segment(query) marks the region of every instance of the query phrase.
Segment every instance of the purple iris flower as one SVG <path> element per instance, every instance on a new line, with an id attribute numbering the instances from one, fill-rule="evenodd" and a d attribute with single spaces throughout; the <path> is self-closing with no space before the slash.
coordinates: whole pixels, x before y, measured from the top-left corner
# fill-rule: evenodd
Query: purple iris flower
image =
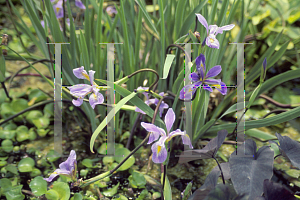
<path id="1" fill-rule="evenodd" d="M 60 175 L 64 175 L 69 177 L 73 180 L 77 179 L 76 178 L 77 165 L 76 156 L 76 152 L 73 150 L 72 149 L 68 158 L 65 162 L 63 162 L 59 165 L 59 169 L 57 169 L 48 177 L 50 178 L 44 178 L 47 182 L 51 182 L 56 176 Z"/>
<path id="2" fill-rule="evenodd" d="M 172 138 L 178 135 L 181 135 L 183 143 L 184 144 L 189 145 L 189 148 L 193 149 L 189 136 L 184 132 L 183 132 L 179 129 L 176 130 L 169 133 L 172 127 L 175 120 L 175 114 L 172 108 L 169 108 L 164 119 L 167 130 L 167 135 L 165 131 L 165 130 L 154 125 L 150 123 L 147 123 L 141 122 L 141 126 L 147 130 L 149 132 L 151 132 L 149 138 L 149 140 L 147 144 L 149 144 L 156 140 L 161 136 L 159 140 L 152 145 L 151 149 L 153 153 L 152 159 L 154 163 L 162 163 L 166 160 L 167 156 L 167 151 L 165 147 L 165 142 L 169 142 Z"/>
<path id="3" fill-rule="evenodd" d="M 233 24 L 227 25 L 220 27 L 219 27 L 216 25 L 209 25 L 208 27 L 208 24 L 205 18 L 200 14 L 196 14 L 197 17 L 199 22 L 206 28 L 207 32 L 206 45 L 212 48 L 216 48 L 219 49 L 219 42 L 216 38 L 216 35 L 220 33 L 221 34 L 225 31 L 231 30 L 235 25 Z"/>
<path id="4" fill-rule="evenodd" d="M 53 5 L 54 13 L 55 11 L 56 18 L 63 18 L 63 0 L 59 0 Z M 75 0 L 75 6 L 79 7 L 81 9 L 86 9 L 85 5 L 80 1 L 82 0 Z M 51 0 L 51 2 L 53 2 L 56 0 Z M 65 2 L 68 0 L 64 0 Z"/>
<path id="5" fill-rule="evenodd" d="M 222 69 L 220 65 L 215 66 L 208 71 L 206 75 L 205 74 L 206 70 L 205 61 L 205 56 L 201 53 L 196 59 L 196 66 L 197 72 L 195 72 L 191 73 L 189 79 L 195 83 L 193 84 L 192 84 L 184 86 L 180 92 L 180 99 L 191 99 L 193 94 L 196 92 L 197 88 L 203 85 L 203 89 L 207 90 L 211 92 L 213 91 L 211 87 L 209 85 L 213 86 L 224 95 L 227 93 L 227 88 L 225 84 L 226 83 L 221 82 L 221 79 L 208 79 L 211 77 L 217 76 L 221 71 Z"/>
<path id="6" fill-rule="evenodd" d="M 89 102 L 92 108 L 94 109 L 96 104 L 101 104 L 104 102 L 104 98 L 102 94 L 99 91 L 96 84 L 94 82 L 94 75 L 95 71 L 91 70 L 89 70 L 89 76 L 87 73 L 84 69 L 83 65 L 82 67 L 74 69 L 73 70 L 74 75 L 78 78 L 81 79 L 86 79 L 90 81 L 91 85 L 85 84 L 78 84 L 67 88 L 69 89 L 71 94 L 78 97 L 78 99 L 77 100 L 73 100 L 72 102 L 75 106 L 79 106 L 83 103 L 83 99 L 87 94 L 92 93 L 89 98 Z"/>
<path id="7" fill-rule="evenodd" d="M 149 97 L 147 92 L 143 92 L 143 93 L 146 97 L 146 99 L 145 103 L 148 105 L 153 104 L 157 105 L 159 101 L 157 98 L 153 99 L 149 99 Z M 160 103 L 159 112 L 161 118 L 162 116 L 163 110 L 169 108 L 168 104 L 166 104 L 163 100 L 161 104 Z M 138 107 L 134 110 L 137 112 L 144 114 L 147 114 L 139 108 Z M 146 87 L 138 87 L 137 90 L 142 90 L 140 89 L 147 90 L 150 88 Z M 164 92 L 159 93 L 160 96 L 163 96 L 164 94 Z"/>

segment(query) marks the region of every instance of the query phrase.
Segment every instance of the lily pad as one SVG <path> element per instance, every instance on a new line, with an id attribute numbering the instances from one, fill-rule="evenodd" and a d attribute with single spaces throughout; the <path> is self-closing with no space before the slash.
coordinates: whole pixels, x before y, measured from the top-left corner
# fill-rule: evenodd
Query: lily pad
<path id="1" fill-rule="evenodd" d="M 128 149 L 124 148 L 120 148 L 116 150 L 115 153 L 116 156 L 114 157 L 115 161 L 119 163 L 123 161 L 124 158 L 130 154 L 130 151 Z M 126 162 L 117 170 L 122 171 L 129 169 L 133 164 L 134 166 L 135 160 L 134 155 L 130 156 Z M 123 156 L 125 157 L 121 157 L 121 155 Z"/>
<path id="2" fill-rule="evenodd" d="M 11 164 L 10 164 L 5 167 L 7 171 L 8 171 L 16 175 L 19 175 L 17 167 Z"/>
<path id="3" fill-rule="evenodd" d="M 111 197 L 115 195 L 116 194 L 120 183 L 118 183 L 118 184 L 107 190 L 102 192 L 103 195 L 109 197 Z"/>
<path id="4" fill-rule="evenodd" d="M 5 196 L 6 196 L 7 200 L 23 200 L 25 197 L 26 196 L 22 194 L 21 190 L 23 186 L 24 185 L 16 185 L 18 186 L 11 187 L 8 191 L 4 192 Z"/>
<path id="5" fill-rule="evenodd" d="M 50 122 L 49 118 L 45 117 L 41 117 L 37 119 L 33 119 L 32 122 L 38 129 L 44 129 L 48 127 Z"/>
<path id="6" fill-rule="evenodd" d="M 26 117 L 26 119 L 29 123 L 33 124 L 32 120 L 37 119 L 43 116 L 43 113 L 41 111 L 37 110 L 31 110 L 33 111 L 29 111 Z"/>
<path id="7" fill-rule="evenodd" d="M 27 100 L 20 98 L 18 99 L 16 99 L 11 102 L 11 106 L 13 111 L 16 113 L 20 112 L 28 108 L 29 107 L 28 104 Z"/>
<path id="8" fill-rule="evenodd" d="M 70 189 L 68 184 L 63 182 L 54 182 L 53 187 L 52 189 L 56 191 L 58 193 L 59 197 L 60 200 L 69 200 L 70 196 Z"/>
<path id="9" fill-rule="evenodd" d="M 92 168 L 93 166 L 93 161 L 90 159 L 85 159 L 81 162 L 85 167 Z"/>
<path id="10" fill-rule="evenodd" d="M 59 195 L 55 190 L 51 189 L 47 191 L 45 196 L 47 196 L 45 197 L 49 200 L 59 200 Z"/>
<path id="11" fill-rule="evenodd" d="M 33 100 L 34 97 L 34 102 L 39 102 L 47 99 L 49 97 L 40 90 L 38 89 L 34 89 L 30 91 L 29 98 L 30 101 Z"/>
<path id="12" fill-rule="evenodd" d="M 27 158 L 23 158 L 19 163 L 18 166 L 18 170 L 21 172 L 30 172 L 32 171 L 34 166 L 35 166 L 35 162 L 32 158 L 28 157 L 25 157 Z"/>
<path id="13" fill-rule="evenodd" d="M 7 139 L 2 141 L 1 146 L 3 150 L 4 151 L 8 153 L 12 151 L 13 147 L 13 142 L 10 140 Z"/>
<path id="14" fill-rule="evenodd" d="M 41 176 L 37 176 L 39 177 L 36 177 L 30 182 L 29 187 L 30 187 L 32 192 L 37 196 L 40 196 L 46 193 L 47 191 L 47 183 Z"/>

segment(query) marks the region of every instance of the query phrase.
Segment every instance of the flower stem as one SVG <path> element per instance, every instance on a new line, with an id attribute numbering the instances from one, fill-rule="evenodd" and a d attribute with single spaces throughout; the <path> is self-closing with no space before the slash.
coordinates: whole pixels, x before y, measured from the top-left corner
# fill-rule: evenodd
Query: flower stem
<path id="1" fill-rule="evenodd" d="M 222 180 L 224 185 L 225 185 L 225 181 L 223 173 L 221 167 L 219 163 L 213 154 L 213 157 L 217 163 L 221 172 Z"/>
<path id="2" fill-rule="evenodd" d="M 139 149 L 145 144 L 148 139 L 150 135 L 150 132 L 148 132 L 148 133 L 144 140 L 125 158 L 113 169 L 97 176 L 82 182 L 82 185 L 78 186 L 80 187 L 84 187 L 95 182 L 113 174 L 116 170 L 122 166 L 124 162 L 126 162 L 129 157 L 131 156 Z M 155 109 L 151 124 L 154 124 L 157 114 L 159 110 L 159 107 L 162 102 L 164 98 L 160 99 Z"/>
<path id="3" fill-rule="evenodd" d="M 154 86 L 154 85 L 158 83 L 159 79 L 159 75 L 156 71 L 152 69 L 148 69 L 146 68 L 147 69 L 142 69 L 138 70 L 131 74 L 126 77 L 130 78 L 137 74 L 141 72 L 148 71 L 152 72 L 156 74 L 156 80 L 149 88 L 148 90 L 151 94 L 151 90 Z"/>

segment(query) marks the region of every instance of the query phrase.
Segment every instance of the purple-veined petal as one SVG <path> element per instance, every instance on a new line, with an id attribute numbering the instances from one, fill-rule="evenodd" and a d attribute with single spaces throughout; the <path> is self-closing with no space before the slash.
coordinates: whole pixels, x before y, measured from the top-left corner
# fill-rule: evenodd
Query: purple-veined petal
<path id="1" fill-rule="evenodd" d="M 221 79 L 206 79 L 204 83 L 207 84 L 211 85 L 220 84 L 221 83 Z"/>
<path id="2" fill-rule="evenodd" d="M 225 83 L 224 82 L 220 82 L 220 88 L 216 88 L 217 90 L 221 92 L 222 95 L 226 95 L 227 93 L 227 87 Z"/>
<path id="3" fill-rule="evenodd" d="M 81 66 L 81 67 L 73 69 L 73 74 L 79 79 L 88 79 L 89 75 L 88 77 L 86 70 L 84 70 L 84 66 Z"/>
<path id="4" fill-rule="evenodd" d="M 222 69 L 220 65 L 216 65 L 218 66 L 215 66 L 210 69 L 206 75 L 206 78 L 208 78 L 216 76 L 222 71 Z"/>
<path id="5" fill-rule="evenodd" d="M 57 176 L 60 174 L 56 174 L 52 173 L 48 178 L 43 178 L 45 181 L 50 182 Z"/>
<path id="6" fill-rule="evenodd" d="M 164 102 L 163 100 L 159 108 L 160 114 L 159 112 L 160 116 L 161 118 L 162 116 L 162 114 L 165 108 L 166 109 L 169 107 L 168 104 L 164 103 Z"/>
<path id="7" fill-rule="evenodd" d="M 167 156 L 167 151 L 165 147 L 164 142 L 165 141 L 167 137 L 163 136 L 165 137 L 161 137 L 158 142 L 154 143 L 151 148 L 152 152 L 153 152 L 152 159 L 154 163 L 162 163 L 166 160 Z"/>
<path id="8" fill-rule="evenodd" d="M 148 99 L 150 100 L 146 100 L 145 103 L 145 104 L 150 105 L 151 104 L 155 104 L 155 99 Z M 157 103 L 156 102 L 156 104 L 157 104 Z"/>
<path id="9" fill-rule="evenodd" d="M 176 130 L 171 132 L 168 136 L 167 141 L 169 141 L 174 137 L 180 135 L 184 135 L 184 132 L 183 132 L 179 129 Z"/>
<path id="10" fill-rule="evenodd" d="M 211 34 L 207 37 L 206 41 L 206 45 L 210 47 L 211 48 L 215 48 L 219 49 L 219 42 L 216 38 L 215 35 Z"/>
<path id="11" fill-rule="evenodd" d="M 208 24 L 205 18 L 200 14 L 196 14 L 197 17 L 199 22 L 206 28 L 207 32 L 208 35 Z"/>
<path id="12" fill-rule="evenodd" d="M 137 107 L 135 110 L 135 112 L 138 112 L 142 114 L 147 114 L 139 108 Z"/>
<path id="13" fill-rule="evenodd" d="M 158 139 L 160 135 L 162 136 L 166 136 L 166 134 L 164 130 L 150 123 L 141 122 L 141 126 L 149 132 L 155 136 L 151 138 L 153 139 L 150 138 L 152 137 L 149 137 L 149 140 L 147 144 L 149 144 Z"/>
<path id="14" fill-rule="evenodd" d="M 222 34 L 224 32 L 222 31 L 227 31 L 233 29 L 235 25 L 233 24 L 229 24 L 231 25 L 227 25 L 220 27 L 216 30 L 216 34 L 214 35 L 220 34 L 218 33 Z"/>
<path id="15" fill-rule="evenodd" d="M 78 97 L 83 97 L 88 94 L 88 93 L 92 91 L 93 87 L 89 85 L 85 84 L 79 84 L 75 85 L 67 88 L 69 89 L 71 94 Z"/>
<path id="16" fill-rule="evenodd" d="M 75 168 L 76 158 L 76 152 L 73 150 L 71 150 L 70 154 L 67 160 L 63 162 L 59 165 L 60 170 L 69 171 L 70 171 Z"/>
<path id="17" fill-rule="evenodd" d="M 203 89 L 207 90 L 211 92 L 213 92 L 212 88 L 208 85 L 205 84 L 203 87 Z"/>
<path id="18" fill-rule="evenodd" d="M 180 136 L 182 137 L 183 144 L 188 145 L 189 145 L 189 148 L 192 149 L 193 149 L 193 148 L 189 135 L 188 137 L 188 133 L 187 135 L 185 131 L 184 135 Z"/>
<path id="19" fill-rule="evenodd" d="M 196 82 L 200 80 L 200 78 L 198 74 L 194 72 L 192 74 L 191 72 L 189 79 L 194 82 Z"/>
<path id="20" fill-rule="evenodd" d="M 94 109 L 96 105 L 101 104 L 104 102 L 104 98 L 102 94 L 98 92 L 96 93 L 92 93 L 89 98 L 89 102 L 92 108 Z"/>
<path id="21" fill-rule="evenodd" d="M 172 108 L 169 108 L 165 116 L 165 124 L 167 129 L 167 133 L 169 133 L 172 127 L 175 120 L 175 114 Z"/>
<path id="22" fill-rule="evenodd" d="M 196 84 L 193 84 L 184 86 L 180 92 L 179 98 L 183 100 L 184 98 L 184 100 L 188 100 L 192 99 L 192 97 L 196 91 L 197 89 L 201 84 L 201 82 L 197 87 Z"/>
<path id="23" fill-rule="evenodd" d="M 76 107 L 77 105 L 77 107 L 82 105 L 83 101 L 83 97 L 79 97 L 77 100 L 73 99 L 72 102 Z"/>
<path id="24" fill-rule="evenodd" d="M 209 32 L 210 34 L 214 34 L 214 36 L 217 30 L 218 30 L 218 26 L 216 25 L 210 25 L 209 28 L 210 31 Z"/>
<path id="25" fill-rule="evenodd" d="M 196 59 L 195 64 L 196 62 L 196 68 L 198 72 L 199 73 L 202 80 L 205 78 L 206 67 L 205 62 L 205 56 L 201 53 Z"/>
<path id="26" fill-rule="evenodd" d="M 94 85 L 93 80 L 94 82 L 94 77 L 95 71 L 91 70 L 89 70 L 89 78 L 91 85 Z"/>
<path id="27" fill-rule="evenodd" d="M 86 9 L 85 5 L 80 1 L 82 0 L 75 0 L 75 6 L 79 7 L 81 9 Z"/>

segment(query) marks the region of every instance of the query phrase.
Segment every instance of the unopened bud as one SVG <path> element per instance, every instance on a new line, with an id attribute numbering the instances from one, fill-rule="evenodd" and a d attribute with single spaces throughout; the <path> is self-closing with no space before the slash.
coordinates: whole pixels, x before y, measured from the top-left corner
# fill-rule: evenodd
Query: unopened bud
<path id="1" fill-rule="evenodd" d="M 6 49 L 2 49 L 2 54 L 5 56 L 7 56 L 7 50 Z"/>
<path id="2" fill-rule="evenodd" d="M 2 40 L 1 45 L 3 45 L 7 46 L 8 42 L 8 35 L 7 34 L 3 34 L 2 36 Z"/>
<path id="3" fill-rule="evenodd" d="M 200 43 L 201 39 L 200 34 L 197 30 L 196 32 L 195 30 L 194 35 L 198 40 Z"/>
<path id="4" fill-rule="evenodd" d="M 267 62 L 266 57 L 263 62 L 263 66 L 265 72 L 266 70 Z"/>

